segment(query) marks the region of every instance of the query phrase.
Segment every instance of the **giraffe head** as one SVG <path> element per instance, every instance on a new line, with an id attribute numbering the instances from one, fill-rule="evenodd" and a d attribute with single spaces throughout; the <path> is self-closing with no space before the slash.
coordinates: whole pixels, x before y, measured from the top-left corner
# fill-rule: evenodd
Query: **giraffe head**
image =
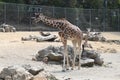
<path id="1" fill-rule="evenodd" d="M 41 13 L 35 13 L 35 15 L 36 16 L 32 17 L 34 23 L 37 23 L 44 20 L 45 18 L 45 16 Z"/>

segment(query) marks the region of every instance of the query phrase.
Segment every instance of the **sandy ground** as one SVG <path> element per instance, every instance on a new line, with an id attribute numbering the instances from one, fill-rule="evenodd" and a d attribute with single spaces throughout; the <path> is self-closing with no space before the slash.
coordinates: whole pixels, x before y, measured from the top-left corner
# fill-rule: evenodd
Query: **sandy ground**
<path id="1" fill-rule="evenodd" d="M 45 42 L 27 41 L 21 41 L 21 37 L 27 37 L 30 35 L 34 35 L 39 36 L 39 32 L 22 32 L 8 33 L 4 33 L 0 32 L 0 70 L 5 67 L 12 65 L 21 65 L 28 64 L 36 66 L 42 66 L 48 71 L 52 73 L 58 78 L 61 80 L 68 79 L 66 78 L 71 78 L 71 80 L 120 80 L 120 45 L 107 43 L 98 42 L 94 42 L 90 41 L 89 42 L 93 47 L 94 50 L 99 50 L 97 49 L 103 48 L 103 50 L 109 48 L 113 48 L 117 50 L 117 53 L 101 53 L 101 57 L 103 58 L 105 62 L 103 66 L 96 66 L 89 68 L 82 67 L 81 70 L 77 70 L 77 67 L 75 70 L 71 71 L 72 70 L 65 72 L 61 72 L 62 68 L 61 65 L 52 65 L 48 64 L 48 65 L 41 62 L 32 61 L 31 59 L 36 55 L 38 51 L 49 46 L 49 45 L 60 46 L 63 44 L 60 42 Z M 104 36 L 105 37 L 110 40 L 120 40 L 120 32 L 105 32 L 107 33 L 102 33 Z M 56 32 L 52 32 L 52 34 L 56 34 Z M 68 42 L 69 45 L 71 45 L 71 42 Z"/>

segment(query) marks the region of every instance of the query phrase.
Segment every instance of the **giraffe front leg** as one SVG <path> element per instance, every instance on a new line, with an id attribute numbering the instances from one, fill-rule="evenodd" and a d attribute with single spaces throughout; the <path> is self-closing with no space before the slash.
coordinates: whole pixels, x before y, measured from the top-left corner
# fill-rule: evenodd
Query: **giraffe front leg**
<path id="1" fill-rule="evenodd" d="M 67 49 L 67 40 L 64 40 L 64 70 L 69 70 L 69 61 Z M 66 65 L 65 63 L 66 61 Z"/>
<path id="2" fill-rule="evenodd" d="M 76 41 L 74 39 L 72 42 L 73 44 L 74 54 L 72 62 L 72 70 L 73 70 L 75 66 L 76 54 L 76 49 L 77 51 L 76 47 L 77 49 L 76 45 Z"/>
<path id="3" fill-rule="evenodd" d="M 69 70 L 69 56 L 67 52 L 67 46 L 65 52 L 66 50 L 66 57 L 67 61 L 66 70 Z"/>
<path id="4" fill-rule="evenodd" d="M 64 51 L 63 56 L 64 57 L 63 60 L 63 70 L 61 71 L 65 71 L 69 66 L 69 63 L 67 50 L 67 40 L 63 32 L 60 32 L 58 33 L 60 37 L 64 47 Z M 67 60 L 67 68 L 65 63 L 66 62 L 66 58 Z"/>

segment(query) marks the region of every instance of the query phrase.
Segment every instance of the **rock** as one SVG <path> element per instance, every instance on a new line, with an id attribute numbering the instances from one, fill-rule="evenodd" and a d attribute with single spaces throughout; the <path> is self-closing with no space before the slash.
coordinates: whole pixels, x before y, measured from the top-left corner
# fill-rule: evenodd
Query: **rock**
<path id="1" fill-rule="evenodd" d="M 45 56 L 48 55 L 49 51 L 49 49 L 48 51 L 46 47 L 45 49 L 43 49 L 39 51 L 38 50 L 38 55 L 37 53 L 35 57 L 37 61 L 42 61 Z"/>
<path id="2" fill-rule="evenodd" d="M 10 66 L 8 67 L 3 69 L 0 74 L 0 78 L 4 79 L 5 80 L 28 80 L 32 78 L 33 76 L 23 68 L 19 66 Z"/>
<path id="3" fill-rule="evenodd" d="M 82 52 L 82 58 L 87 58 L 94 59 L 94 64 L 100 65 L 100 66 L 104 63 L 103 59 L 100 58 L 100 53 L 96 52 L 98 51 L 92 50 L 84 50 L 84 52 Z"/>
<path id="4" fill-rule="evenodd" d="M 103 59 L 99 58 L 101 57 L 97 57 L 94 59 L 94 63 L 97 65 L 102 66 L 104 62 Z"/>
<path id="5" fill-rule="evenodd" d="M 48 56 L 49 60 L 52 61 L 61 61 L 63 59 L 63 55 L 61 54 L 57 54 L 52 51 L 49 51 L 51 52 L 47 55 L 45 56 Z"/>
<path id="6" fill-rule="evenodd" d="M 93 67 L 94 63 L 94 59 L 84 58 L 86 59 L 81 59 L 81 66 L 86 67 Z"/>
<path id="7" fill-rule="evenodd" d="M 32 78 L 31 80 L 59 80 L 57 78 L 48 72 L 44 71 L 42 71 L 42 72 Z"/>
<path id="8" fill-rule="evenodd" d="M 36 66 L 38 67 L 29 65 L 23 65 L 22 67 L 20 66 L 10 66 L 6 68 L 3 69 L 0 74 L 0 80 L 58 80 L 56 77 L 48 72 L 44 71 L 44 69 L 40 67 Z"/>
<path id="9" fill-rule="evenodd" d="M 4 28 L 0 28 L 0 32 L 5 32 L 5 29 Z"/>
<path id="10" fill-rule="evenodd" d="M 38 74 L 42 71 L 44 71 L 44 68 L 40 66 L 35 66 L 27 65 L 23 65 L 23 66 L 27 71 L 33 75 L 37 75 Z"/>
<path id="11" fill-rule="evenodd" d="M 4 23 L 0 25 L 3 29 L 4 27 L 5 32 L 16 32 L 16 28 L 13 26 L 12 26 Z"/>
<path id="12" fill-rule="evenodd" d="M 51 64 L 52 62 L 50 61 L 54 61 L 53 62 L 54 63 L 57 64 L 56 62 L 63 63 L 63 59 L 64 47 L 62 46 L 58 47 L 50 46 L 46 48 L 39 51 L 38 52 L 38 53 L 35 58 L 36 58 L 37 61 L 42 61 L 46 63 L 50 62 Z M 93 66 L 93 64 L 95 64 L 102 65 L 103 63 L 103 61 L 100 57 L 100 53 L 96 52 L 98 51 L 92 50 L 84 50 L 82 53 L 82 58 L 81 58 L 82 60 L 82 64 L 85 66 Z M 73 48 L 71 46 L 67 46 L 67 48 L 68 52 L 70 65 L 72 65 L 72 61 L 74 54 Z M 77 54 L 76 61 L 76 65 L 78 65 L 79 58 Z"/>
<path id="13" fill-rule="evenodd" d="M 82 57 L 84 58 L 85 57 L 89 58 L 94 59 L 97 57 L 99 57 L 99 53 L 94 50 L 84 50 L 82 53 Z"/>
<path id="14" fill-rule="evenodd" d="M 45 77 L 35 76 L 34 77 L 29 80 L 49 80 Z"/>
<path id="15" fill-rule="evenodd" d="M 88 36 L 88 40 L 93 41 L 106 41 L 106 39 L 102 36 L 100 32 L 90 32 Z M 86 35 L 83 35 L 83 39 L 85 39 Z"/>
<path id="16" fill-rule="evenodd" d="M 61 62 L 61 61 L 63 58 L 64 47 L 63 46 L 59 47 L 49 46 L 48 47 L 39 51 L 38 50 L 38 54 L 36 54 L 35 58 L 36 56 L 36 60 L 40 61 L 44 60 L 42 59 L 45 58 L 47 56 L 50 62 L 51 61 L 56 61 Z M 73 51 L 72 47 L 68 46 L 68 54 L 73 55 Z"/>

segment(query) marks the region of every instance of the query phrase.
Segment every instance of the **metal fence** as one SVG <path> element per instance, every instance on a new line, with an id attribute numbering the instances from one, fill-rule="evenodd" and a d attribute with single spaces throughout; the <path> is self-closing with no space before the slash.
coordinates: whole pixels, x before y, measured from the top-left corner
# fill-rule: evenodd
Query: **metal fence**
<path id="1" fill-rule="evenodd" d="M 22 31 L 32 31 L 37 30 L 35 31 L 42 30 L 55 30 L 55 29 L 48 27 L 41 23 L 37 24 L 36 25 L 32 24 L 31 18 L 35 12 L 41 12 L 46 15 L 50 17 L 57 18 L 65 18 L 73 24 L 79 26 L 82 30 L 86 30 L 86 28 L 90 28 L 102 31 L 120 31 L 120 10 L 118 9 L 89 9 L 73 8 L 69 8 L 55 7 L 35 5 L 16 4 L 7 3 L 0 3 L 0 24 L 5 23 L 15 26 L 17 30 Z"/>

